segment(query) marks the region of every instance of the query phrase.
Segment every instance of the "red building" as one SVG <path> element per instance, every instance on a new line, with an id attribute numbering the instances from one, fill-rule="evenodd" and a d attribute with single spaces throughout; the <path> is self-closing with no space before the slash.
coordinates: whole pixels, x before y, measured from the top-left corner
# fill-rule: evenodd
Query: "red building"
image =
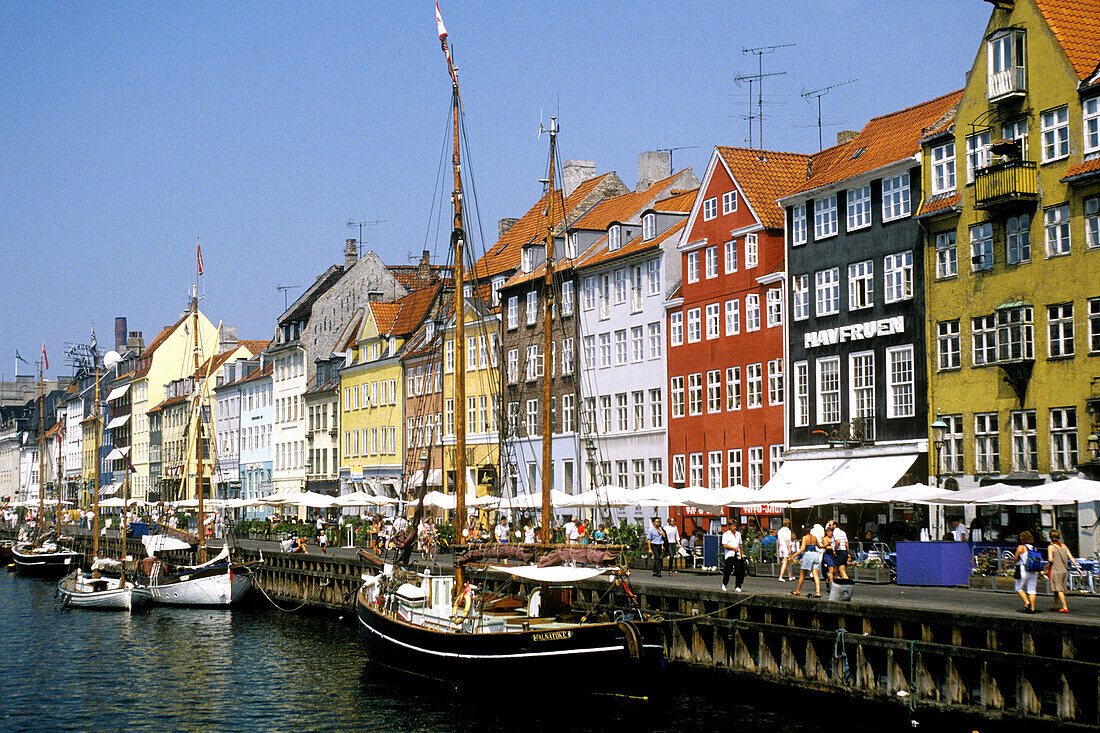
<path id="1" fill-rule="evenodd" d="M 785 272 L 784 213 L 775 200 L 806 178 L 810 156 L 718 146 L 714 150 L 680 245 L 682 284 L 667 304 L 667 364 L 669 404 L 668 438 L 672 485 L 715 488 L 742 485 L 760 489 L 777 469 L 784 447 L 784 364 Z M 780 514 L 769 507 L 743 507 L 741 514 Z"/>

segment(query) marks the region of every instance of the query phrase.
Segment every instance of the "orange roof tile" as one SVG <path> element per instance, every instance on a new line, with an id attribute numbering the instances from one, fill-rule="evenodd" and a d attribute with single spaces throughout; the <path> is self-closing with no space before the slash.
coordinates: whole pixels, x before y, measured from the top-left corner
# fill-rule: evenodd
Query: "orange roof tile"
<path id="1" fill-rule="evenodd" d="M 138 358 L 139 362 L 144 361 L 148 361 L 148 366 L 135 372 L 135 378 L 143 376 L 148 373 L 152 361 L 146 357 L 151 357 L 155 352 L 186 319 L 190 317 L 190 312 L 181 315 L 177 322 L 171 326 L 165 327 L 150 344 L 146 347 Z"/>
<path id="2" fill-rule="evenodd" d="M 1078 76 L 1082 80 L 1087 78 L 1095 71 L 1100 63 L 1100 0 L 1036 0 L 1036 4 L 1046 20 Z"/>
<path id="3" fill-rule="evenodd" d="M 369 306 L 379 334 L 387 334 L 392 328 L 395 320 L 400 310 L 400 305 L 396 302 L 370 302 Z"/>
<path id="4" fill-rule="evenodd" d="M 953 193 L 941 194 L 926 198 L 917 215 L 918 217 L 929 216 L 937 213 L 944 212 L 956 206 L 961 201 L 961 194 L 957 192 Z"/>
<path id="5" fill-rule="evenodd" d="M 380 334 L 396 336 L 406 336 L 415 332 L 426 317 L 443 285 L 437 282 L 435 285 L 417 290 L 394 303 L 369 303 Z"/>
<path id="6" fill-rule="evenodd" d="M 271 340 L 238 340 L 238 346 L 246 348 L 253 356 L 257 355 L 271 344 Z"/>
<path id="7" fill-rule="evenodd" d="M 641 237 L 637 237 L 617 250 L 611 251 L 604 246 L 600 246 L 595 252 L 590 248 L 591 255 L 587 257 L 582 257 L 577 267 L 587 267 L 611 261 L 650 249 L 657 248 L 663 242 L 673 236 L 678 236 L 688 221 L 686 217 L 652 239 L 646 240 Z"/>
<path id="8" fill-rule="evenodd" d="M 853 177 L 870 172 L 920 153 L 920 141 L 924 130 L 938 121 L 961 97 L 962 89 L 906 109 L 871 119 L 855 138 L 845 144 L 843 154 L 838 150 L 830 153 L 831 164 L 819 169 L 815 162 L 811 178 L 787 193 L 791 195 L 833 185 Z"/>
<path id="9" fill-rule="evenodd" d="M 573 224 L 570 229 L 605 230 L 614 222 L 623 222 L 640 213 L 641 208 L 662 192 L 681 173 L 677 173 L 654 183 L 647 188 L 602 200 Z"/>
<path id="10" fill-rule="evenodd" d="M 450 275 L 450 268 L 440 265 L 430 265 L 428 278 L 420 277 L 420 265 L 387 265 L 387 268 L 399 283 L 409 291 L 414 291 L 435 283 L 442 279 L 447 279 Z"/>
<path id="11" fill-rule="evenodd" d="M 693 206 L 699 190 L 698 188 L 690 190 L 672 190 L 667 198 L 661 199 L 653 203 L 651 207 L 654 211 L 672 213 L 690 213 Z"/>
<path id="12" fill-rule="evenodd" d="M 807 168 L 811 161 L 810 156 L 802 154 L 718 146 L 717 149 L 764 227 L 779 229 L 784 228 L 785 218 L 783 210 L 777 203 L 777 199 L 806 180 Z"/>
<path id="13" fill-rule="evenodd" d="M 1072 165 L 1068 168 L 1065 176 L 1060 180 L 1063 182 L 1068 182 L 1073 179 L 1091 174 L 1100 173 L 1100 158 L 1093 159 Z"/>

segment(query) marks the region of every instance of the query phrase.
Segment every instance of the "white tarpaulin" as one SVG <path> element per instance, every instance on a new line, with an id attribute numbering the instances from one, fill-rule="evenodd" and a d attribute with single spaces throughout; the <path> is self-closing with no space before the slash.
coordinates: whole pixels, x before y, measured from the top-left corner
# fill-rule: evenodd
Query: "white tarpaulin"
<path id="1" fill-rule="evenodd" d="M 128 414 L 115 417 L 110 420 L 106 426 L 107 429 L 114 429 L 126 425 L 130 419 L 131 415 Z"/>
<path id="2" fill-rule="evenodd" d="M 787 459 L 768 483 L 756 494 L 754 503 L 789 503 L 837 494 L 844 495 L 850 492 L 866 493 L 892 488 L 909 469 L 917 458 L 917 454 L 900 454 L 896 455 L 803 459 Z"/>
<path id="3" fill-rule="evenodd" d="M 161 551 L 186 550 L 190 549 L 190 544 L 176 538 L 165 535 L 144 535 L 141 539 L 148 555 L 151 556 L 156 552 Z"/>
<path id="4" fill-rule="evenodd" d="M 361 491 L 348 493 L 335 498 L 335 506 L 346 507 L 359 507 L 382 506 L 397 502 L 399 500 L 381 496 L 377 496 Z"/>
<path id="5" fill-rule="evenodd" d="M 106 460 L 119 460 L 124 458 L 129 454 L 131 447 L 128 446 L 114 448 L 106 457 Z"/>
<path id="6" fill-rule="evenodd" d="M 330 508 L 337 505 L 335 497 L 329 496 L 317 492 L 306 491 L 295 494 L 291 494 L 285 497 L 285 503 L 289 505 L 294 505 L 312 508 Z"/>
<path id="7" fill-rule="evenodd" d="M 614 572 L 616 568 L 589 568 L 556 566 L 550 567 L 526 566 L 495 566 L 489 566 L 496 571 L 538 582 L 565 583 L 583 581 L 610 572 Z"/>
<path id="8" fill-rule="evenodd" d="M 941 503 L 954 505 L 973 504 L 986 504 L 990 498 L 1012 492 L 1019 491 L 1021 487 L 1000 483 L 976 487 L 968 489 L 948 492 L 949 495 L 944 497 Z"/>
<path id="9" fill-rule="evenodd" d="M 443 473 L 441 469 L 431 469 L 428 474 L 427 482 L 427 486 L 432 487 L 442 487 L 444 478 Z M 424 482 L 424 473 L 421 469 L 412 474 L 407 485 L 412 490 L 416 492 Z M 467 467 L 467 494 L 476 494 L 476 484 L 473 467 Z M 453 486 L 446 487 L 453 492 Z"/>
<path id="10" fill-rule="evenodd" d="M 113 388 L 110 392 L 107 397 L 108 402 L 118 399 L 126 395 L 130 387 L 129 382 L 128 384 Z"/>

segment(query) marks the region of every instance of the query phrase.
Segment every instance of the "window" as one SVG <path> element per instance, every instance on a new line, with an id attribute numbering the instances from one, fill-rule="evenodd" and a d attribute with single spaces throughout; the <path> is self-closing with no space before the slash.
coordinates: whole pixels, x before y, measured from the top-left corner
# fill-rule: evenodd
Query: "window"
<path id="1" fill-rule="evenodd" d="M 760 330 L 761 318 L 759 300 L 759 295 L 755 294 L 751 294 L 745 296 L 746 324 L 746 331 Z"/>
<path id="2" fill-rule="evenodd" d="M 1042 162 L 1048 162 L 1068 157 L 1069 149 L 1068 107 L 1064 106 L 1041 113 Z"/>
<path id="3" fill-rule="evenodd" d="M 526 358 L 526 379 L 528 382 L 535 381 L 542 373 L 540 358 L 537 345 L 532 345 L 527 347 Z"/>
<path id="4" fill-rule="evenodd" d="M 518 373 L 519 369 L 518 354 L 518 349 L 509 349 L 507 356 L 507 377 L 509 385 L 518 383 Z"/>
<path id="5" fill-rule="evenodd" d="M 782 325 L 782 304 L 783 306 L 782 291 L 778 288 L 768 289 L 766 294 L 767 304 L 767 327 L 773 327 Z"/>
<path id="6" fill-rule="evenodd" d="M 724 215 L 732 213 L 737 210 L 737 195 L 735 190 L 733 190 L 722 193 L 722 211 Z"/>
<path id="7" fill-rule="evenodd" d="M 641 488 L 645 485 L 645 459 L 633 459 L 632 462 L 633 487 L 636 489 Z"/>
<path id="8" fill-rule="evenodd" d="M 1009 265 L 1013 265 L 1030 261 L 1030 217 L 1027 213 L 1016 216 L 1011 216 L 1006 221 L 1006 259 Z"/>
<path id="9" fill-rule="evenodd" d="M 737 244 L 736 240 L 728 240 L 724 246 L 724 271 L 728 274 L 737 271 L 738 265 Z"/>
<path id="10" fill-rule="evenodd" d="M 634 391 L 632 394 L 633 420 L 633 430 L 637 431 L 644 430 L 646 426 L 645 421 L 645 393 L 642 391 Z"/>
<path id="11" fill-rule="evenodd" d="M 939 417 L 947 426 L 944 432 L 944 441 L 940 451 L 940 467 L 941 473 L 950 474 L 958 474 L 963 472 L 964 459 L 962 415 L 943 415 Z"/>
<path id="12" fill-rule="evenodd" d="M 670 384 L 671 402 L 671 417 L 678 418 L 684 416 L 685 400 L 684 378 L 681 376 L 671 378 Z"/>
<path id="13" fill-rule="evenodd" d="M 1038 449 L 1036 425 L 1036 415 L 1035 410 L 1011 411 L 1012 463 L 1013 472 L 1031 472 L 1037 470 L 1038 460 Z"/>
<path id="14" fill-rule="evenodd" d="M 1003 361 L 1013 361 L 1033 359 L 1033 317 L 1032 308 L 1027 306 L 1002 308 L 997 311 L 997 332 L 998 360 Z"/>
<path id="15" fill-rule="evenodd" d="M 1100 298 L 1091 298 L 1087 301 L 1088 305 L 1088 329 L 1089 339 L 1088 341 L 1090 353 L 1100 353 Z"/>
<path id="16" fill-rule="evenodd" d="M 901 175 L 882 179 L 882 214 L 884 222 L 901 218 L 910 215 L 910 182 L 908 173 L 902 173 Z"/>
<path id="17" fill-rule="evenodd" d="M 703 203 L 703 216 L 705 222 L 715 218 L 717 215 L 717 197 L 710 197 L 712 198 L 705 199 Z"/>
<path id="18" fill-rule="evenodd" d="M 661 280 L 660 259 L 651 259 L 647 263 L 648 295 L 659 295 L 661 291 Z"/>
<path id="19" fill-rule="evenodd" d="M 561 373 L 564 375 L 569 375 L 574 373 L 574 337 L 562 339 L 562 358 Z"/>
<path id="20" fill-rule="evenodd" d="M 539 411 L 538 407 L 539 403 L 538 399 L 530 399 L 526 401 L 526 432 L 528 436 L 535 436 L 539 435 Z"/>
<path id="21" fill-rule="evenodd" d="M 727 336 L 736 334 L 740 332 L 740 314 L 739 303 L 737 299 L 730 299 L 725 302 L 725 333 Z"/>
<path id="22" fill-rule="evenodd" d="M 817 375 L 817 424 L 840 423 L 840 390 L 839 357 L 827 357 L 816 361 Z"/>
<path id="23" fill-rule="evenodd" d="M 649 390 L 651 425 L 654 428 L 659 428 L 663 426 L 663 413 L 662 390 L 659 388 Z"/>
<path id="24" fill-rule="evenodd" d="M 782 455 L 783 451 L 783 446 L 778 444 L 769 445 L 770 463 L 770 476 L 775 476 L 777 472 L 783 463 Z"/>
<path id="25" fill-rule="evenodd" d="M 572 280 L 567 280 L 561 283 L 560 294 L 561 314 L 564 316 L 572 315 L 574 306 L 574 284 Z"/>
<path id="26" fill-rule="evenodd" d="M 972 318 L 973 366 L 996 363 L 997 358 L 996 329 L 996 318 L 992 315 Z"/>
<path id="27" fill-rule="evenodd" d="M 683 314 L 679 311 L 670 313 L 670 342 L 672 346 L 679 346 L 683 344 Z"/>
<path id="28" fill-rule="evenodd" d="M 942 370 L 957 369 L 961 366 L 960 357 L 960 324 L 959 319 L 944 321 L 937 323 L 938 341 L 938 368 Z"/>
<path id="29" fill-rule="evenodd" d="M 807 240 L 807 216 L 805 203 L 792 207 L 792 218 L 791 243 L 795 246 L 805 244 Z"/>
<path id="30" fill-rule="evenodd" d="M 913 298 L 913 258 L 912 251 L 905 251 L 895 254 L 887 255 L 884 259 L 885 303 L 891 303 Z"/>
<path id="31" fill-rule="evenodd" d="M 826 270 L 822 270 L 815 273 L 816 287 L 816 305 L 815 314 L 819 317 L 839 313 L 839 268 L 834 267 Z"/>
<path id="32" fill-rule="evenodd" d="M 644 357 L 645 348 L 644 327 L 640 326 L 635 326 L 631 328 L 631 361 L 635 363 L 643 361 Z"/>
<path id="33" fill-rule="evenodd" d="M 526 325 L 533 325 L 537 322 L 538 306 L 538 294 L 537 290 L 531 290 L 526 295 Z"/>
<path id="34" fill-rule="evenodd" d="M 1073 406 L 1062 408 L 1051 408 L 1050 413 L 1051 470 L 1065 472 L 1076 471 L 1078 459 L 1076 410 Z"/>
<path id="35" fill-rule="evenodd" d="M 745 243 L 745 264 L 746 268 L 755 268 L 758 264 L 758 235 L 755 233 L 746 234 Z"/>
<path id="36" fill-rule="evenodd" d="M 708 473 L 708 488 L 715 489 L 722 488 L 722 451 L 710 451 L 708 454 L 708 461 L 707 465 Z"/>
<path id="37" fill-rule="evenodd" d="M 913 417 L 915 412 L 914 369 L 913 345 L 889 348 L 886 353 L 887 395 L 887 417 L 892 418 Z"/>
<path id="38" fill-rule="evenodd" d="M 1000 472 L 999 455 L 999 419 L 997 413 L 975 414 L 975 473 L 982 474 L 996 474 Z"/>
<path id="39" fill-rule="evenodd" d="M 622 365 L 627 363 L 628 357 L 628 349 L 627 332 L 624 328 L 615 332 L 615 361 L 616 365 Z"/>
<path id="40" fill-rule="evenodd" d="M 850 382 L 849 411 L 851 420 L 855 422 L 861 418 L 873 418 L 875 413 L 875 380 L 874 353 L 869 351 L 849 354 L 849 376 Z M 863 420 L 863 436 L 873 439 L 873 421 Z"/>
<path id="41" fill-rule="evenodd" d="M 941 145 L 933 147 L 931 151 L 932 166 L 931 191 L 932 195 L 954 191 L 956 187 L 955 154 L 955 142 L 951 141 Z"/>
<path id="42" fill-rule="evenodd" d="M 589 335 L 583 338 L 584 354 L 584 363 L 583 367 L 586 369 L 593 369 L 597 367 L 596 348 L 596 336 Z"/>
<path id="43" fill-rule="evenodd" d="M 809 389 L 808 362 L 801 361 L 794 364 L 793 381 L 795 390 L 794 423 L 796 427 L 804 427 L 809 425 Z"/>
<path id="44" fill-rule="evenodd" d="M 867 308 L 873 306 L 873 262 L 869 260 L 848 265 L 849 300 L 848 307 L 850 311 Z"/>
<path id="45" fill-rule="evenodd" d="M 703 452 L 689 454 L 689 467 L 690 473 L 689 475 L 690 485 L 695 486 L 701 486 L 703 482 Z"/>
<path id="46" fill-rule="evenodd" d="M 614 224 L 609 227 L 607 236 L 608 242 L 608 247 L 610 251 L 615 251 L 619 249 L 621 245 L 621 228 L 619 224 Z"/>
<path id="47" fill-rule="evenodd" d="M 588 276 L 584 278 L 582 292 L 582 307 L 584 311 L 594 310 L 596 306 L 596 278 L 593 276 Z"/>
<path id="48" fill-rule="evenodd" d="M 518 327 L 518 296 L 512 296 L 508 298 L 507 305 L 507 323 L 510 330 Z"/>
<path id="49" fill-rule="evenodd" d="M 967 160 L 967 183 L 973 183 L 976 172 L 987 167 L 990 163 L 991 133 L 987 130 L 966 138 Z"/>
<path id="50" fill-rule="evenodd" d="M 815 241 L 835 235 L 838 229 L 837 220 L 837 199 L 835 194 L 814 201 L 815 233 Z"/>
<path id="51" fill-rule="evenodd" d="M 1047 315 L 1048 327 L 1048 356 L 1052 358 L 1073 356 L 1074 352 L 1074 325 L 1073 302 L 1049 306 Z"/>
<path id="52" fill-rule="evenodd" d="M 713 339 L 718 338 L 720 334 L 720 316 L 718 303 L 713 303 L 706 306 L 706 339 Z"/>
<path id="53" fill-rule="evenodd" d="M 760 489 L 763 485 L 763 446 L 757 446 L 748 448 L 749 456 L 749 481 L 748 488 L 753 489 Z"/>
<path id="54" fill-rule="evenodd" d="M 663 347 L 661 330 L 661 326 L 660 322 L 648 324 L 649 352 L 649 359 L 655 359 L 660 358 L 663 354 Z"/>
<path id="55" fill-rule="evenodd" d="M 1100 197 L 1093 197 L 1084 200 L 1085 224 L 1085 231 L 1086 247 L 1090 249 L 1100 247 Z"/>
<path id="56" fill-rule="evenodd" d="M 612 431 L 612 397 L 609 395 L 604 395 L 600 397 L 600 414 L 601 432 L 608 433 Z"/>
<path id="57" fill-rule="evenodd" d="M 938 233 L 935 238 L 936 266 L 936 278 L 953 277 L 957 275 L 957 261 L 956 234 L 954 230 Z"/>
<path id="58" fill-rule="evenodd" d="M 742 475 L 742 449 L 734 449 L 727 452 L 727 479 L 730 486 L 741 486 L 743 478 Z"/>
<path id="59" fill-rule="evenodd" d="M 600 367 L 605 368 L 610 367 L 612 362 L 611 335 L 608 331 L 599 335 L 600 353 Z"/>
<path id="60" fill-rule="evenodd" d="M 683 484 L 685 481 L 685 455 L 681 454 L 673 455 L 673 471 L 672 480 L 674 484 Z"/>
<path id="61" fill-rule="evenodd" d="M 567 258 L 576 258 L 578 254 L 579 242 L 579 233 L 573 232 L 568 235 L 566 239 L 565 256 Z"/>
<path id="62" fill-rule="evenodd" d="M 627 393 L 619 393 L 615 395 L 616 401 L 616 427 L 618 431 L 625 432 L 629 430 L 629 406 Z"/>
<path id="63" fill-rule="evenodd" d="M 598 277 L 598 314 L 600 320 L 607 320 L 610 316 L 610 275 L 604 274 Z"/>
<path id="64" fill-rule="evenodd" d="M 707 413 L 717 413 L 722 411 L 721 390 L 721 370 L 712 370 L 707 372 Z"/>
<path id="65" fill-rule="evenodd" d="M 727 399 L 726 410 L 741 410 L 741 367 L 730 367 L 726 369 L 726 389 Z"/>
<path id="66" fill-rule="evenodd" d="M 688 376 L 688 415 L 700 415 L 702 412 L 702 373 L 695 373 Z"/>
<path id="67" fill-rule="evenodd" d="M 656 215 L 653 213 L 646 213 L 642 219 L 642 235 L 644 240 L 651 240 L 655 237 Z"/>
<path id="68" fill-rule="evenodd" d="M 627 273 L 626 268 L 620 268 L 615 270 L 614 274 L 615 286 L 615 304 L 621 304 L 626 303 L 627 299 Z"/>
<path id="69" fill-rule="evenodd" d="M 988 40 L 988 66 L 987 97 L 992 100 L 1006 95 L 1025 90 L 1025 75 L 1024 31 L 1012 29 L 1001 33 Z"/>
<path id="70" fill-rule="evenodd" d="M 706 279 L 711 279 L 717 277 L 718 271 L 718 252 L 716 244 L 715 246 L 709 246 L 705 248 L 705 275 Z"/>
<path id="71" fill-rule="evenodd" d="M 782 365 L 782 358 L 771 360 L 768 361 L 768 383 L 769 405 L 781 405 L 784 401 L 784 385 Z"/>
<path id="72" fill-rule="evenodd" d="M 972 272 L 993 270 L 993 252 L 992 223 L 987 222 L 969 227 L 969 232 L 971 251 Z"/>
<path id="73" fill-rule="evenodd" d="M 1086 100 L 1082 103 L 1084 152 L 1087 154 L 1100 151 L 1100 97 L 1096 97 Z"/>
<path id="74" fill-rule="evenodd" d="M 1049 208 L 1044 210 L 1045 234 L 1047 257 L 1066 255 L 1070 254 L 1070 220 L 1068 204 Z"/>
<path id="75" fill-rule="evenodd" d="M 698 342 L 701 338 L 700 308 L 693 308 L 688 310 L 687 327 L 687 340 L 689 343 Z"/>
<path id="76" fill-rule="evenodd" d="M 794 320 L 806 320 L 809 316 L 809 306 L 808 275 L 806 274 L 792 276 L 792 304 Z"/>
<path id="77" fill-rule="evenodd" d="M 1026 118 L 1023 118 L 1007 123 L 1002 126 L 1002 139 L 1011 140 L 1017 142 L 1020 147 L 1021 159 L 1025 160 L 1028 159 L 1028 148 L 1027 139 L 1028 127 Z"/>
<path id="78" fill-rule="evenodd" d="M 693 283 L 698 282 L 699 278 L 699 272 L 698 251 L 688 252 L 686 256 L 687 268 L 687 283 Z"/>
<path id="79" fill-rule="evenodd" d="M 870 184 L 847 190 L 847 230 L 851 231 L 871 226 L 871 203 Z"/>
<path id="80" fill-rule="evenodd" d="M 644 293 L 643 286 L 643 271 L 641 265 L 636 265 L 631 268 L 631 313 L 637 313 L 642 310 Z"/>

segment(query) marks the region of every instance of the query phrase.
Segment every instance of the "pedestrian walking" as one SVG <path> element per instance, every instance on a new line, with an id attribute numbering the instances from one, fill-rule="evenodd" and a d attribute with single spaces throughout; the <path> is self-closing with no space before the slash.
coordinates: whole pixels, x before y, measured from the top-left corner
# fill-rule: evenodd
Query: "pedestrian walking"
<path id="1" fill-rule="evenodd" d="M 666 547 L 668 558 L 668 570 L 670 574 L 678 574 L 674 569 L 674 563 L 678 555 L 680 548 L 680 534 L 673 520 L 673 516 L 669 516 L 667 522 L 664 526 L 667 544 Z"/>
<path id="2" fill-rule="evenodd" d="M 646 531 L 647 548 L 652 555 L 653 563 L 653 573 L 654 577 L 661 577 L 663 560 L 662 559 L 663 553 L 666 549 L 667 539 L 665 532 L 661 525 L 661 521 L 659 517 L 654 517 L 652 521 L 652 526 Z"/>
<path id="3" fill-rule="evenodd" d="M 1039 573 L 1042 569 L 1042 555 L 1033 546 L 1033 535 L 1026 530 L 1019 534 L 1019 544 L 1015 551 L 1014 560 L 1016 567 L 1015 590 L 1023 602 L 1023 608 L 1017 609 L 1024 613 L 1034 614 L 1040 612 L 1035 606 L 1036 592 Z"/>
<path id="4" fill-rule="evenodd" d="M 793 540 L 792 531 L 790 528 L 791 522 L 790 518 L 784 518 L 782 525 L 777 534 L 777 555 L 782 563 L 779 572 L 779 582 L 786 582 L 787 580 L 794 581 L 793 570 L 793 564 L 791 560 Z M 784 577 L 785 573 L 788 577 Z"/>
<path id="5" fill-rule="evenodd" d="M 734 592 L 741 592 L 745 574 L 745 565 L 742 542 L 742 537 L 738 524 L 736 520 L 728 524 L 722 535 L 722 545 L 724 552 L 722 592 L 727 590 L 731 572 L 734 576 L 735 584 Z"/>
<path id="6" fill-rule="evenodd" d="M 1082 569 L 1062 540 L 1060 531 L 1055 529 L 1050 532 L 1051 542 L 1048 548 L 1048 576 L 1052 593 L 1059 605 L 1053 606 L 1051 610 L 1061 613 L 1069 613 L 1065 595 L 1068 590 L 1068 567 L 1071 562 L 1079 573 Z"/>
<path id="7" fill-rule="evenodd" d="M 796 589 L 790 594 L 798 596 L 809 571 L 815 584 L 815 593 L 809 597 L 819 598 L 821 589 L 820 580 L 820 573 L 822 553 L 820 549 L 821 539 L 824 534 L 824 530 L 819 523 L 803 535 L 799 551 L 791 559 L 801 557 L 800 572 Z"/>

